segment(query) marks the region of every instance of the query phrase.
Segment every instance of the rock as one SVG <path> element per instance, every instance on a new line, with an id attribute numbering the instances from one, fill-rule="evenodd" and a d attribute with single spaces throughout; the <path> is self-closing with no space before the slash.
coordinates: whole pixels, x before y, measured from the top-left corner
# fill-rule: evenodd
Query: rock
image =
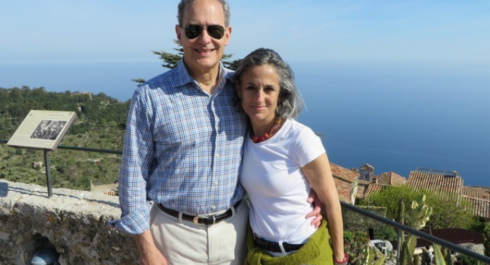
<path id="1" fill-rule="evenodd" d="M 37 162 L 32 162 L 32 165 L 31 165 L 33 169 L 38 170 L 42 168 L 43 166 L 43 162 L 39 161 Z"/>

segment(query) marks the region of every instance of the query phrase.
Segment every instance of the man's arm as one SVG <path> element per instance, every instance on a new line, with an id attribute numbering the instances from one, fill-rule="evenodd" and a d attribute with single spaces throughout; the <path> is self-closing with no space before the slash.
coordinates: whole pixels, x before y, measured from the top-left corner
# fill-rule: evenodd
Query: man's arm
<path id="1" fill-rule="evenodd" d="M 167 264 L 166 260 L 161 252 L 157 249 L 150 231 L 150 216 L 149 205 L 147 201 L 147 183 L 149 179 L 150 166 L 154 156 L 153 149 L 154 147 L 151 126 L 152 121 L 151 114 L 152 110 L 148 105 L 141 90 L 137 90 L 133 96 L 128 115 L 120 173 L 119 178 L 119 196 L 122 215 L 116 226 L 121 229 L 133 235 L 135 241 L 140 255 L 140 265 L 158 265 Z"/>
<path id="2" fill-rule="evenodd" d="M 151 232 L 148 230 L 139 235 L 135 235 L 134 237 L 138 250 L 140 254 L 139 265 L 167 265 L 167 261 L 161 252 L 157 248 L 154 242 Z"/>
<path id="3" fill-rule="evenodd" d="M 133 96 L 128 114 L 126 130 L 124 140 L 123 152 L 119 176 L 118 189 L 121 212 L 121 217 L 116 226 L 121 229 L 130 234 L 137 235 L 149 230 L 150 222 L 149 204 L 147 200 L 147 184 L 150 178 L 149 173 L 151 170 L 150 165 L 154 155 L 153 150 L 154 146 L 151 125 L 151 109 L 144 94 L 141 90 L 137 90 Z"/>

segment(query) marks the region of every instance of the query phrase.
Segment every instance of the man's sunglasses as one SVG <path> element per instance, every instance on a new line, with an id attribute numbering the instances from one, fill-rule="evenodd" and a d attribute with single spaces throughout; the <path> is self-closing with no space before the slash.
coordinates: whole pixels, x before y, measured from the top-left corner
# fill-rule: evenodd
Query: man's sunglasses
<path id="1" fill-rule="evenodd" d="M 192 39 L 196 38 L 200 35 L 201 35 L 204 29 L 205 28 L 207 32 L 212 38 L 220 40 L 224 35 L 225 30 L 223 26 L 217 25 L 212 25 L 205 27 L 204 27 L 200 25 L 196 25 L 190 24 L 185 27 L 185 34 L 187 38 Z"/>

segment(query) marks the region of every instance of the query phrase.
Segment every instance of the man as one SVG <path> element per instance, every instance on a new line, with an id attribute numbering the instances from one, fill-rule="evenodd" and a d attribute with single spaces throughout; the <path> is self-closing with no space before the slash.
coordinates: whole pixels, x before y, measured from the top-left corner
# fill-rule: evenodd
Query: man
<path id="1" fill-rule="evenodd" d="M 246 204 L 241 202 L 244 192 L 238 181 L 243 151 L 242 147 L 247 124 L 244 115 L 236 111 L 233 105 L 234 88 L 231 80 L 232 72 L 222 67 L 220 62 L 232 31 L 229 25 L 230 10 L 225 0 L 182 0 L 178 7 L 178 23 L 175 27 L 177 38 L 184 51 L 184 57 L 175 68 L 148 81 L 134 93 L 129 111 L 119 183 L 119 193 L 122 215 L 116 226 L 133 235 L 140 253 L 140 264 L 241 264 L 245 258 L 245 239 L 248 210 Z M 148 201 L 154 201 L 150 208 Z"/>

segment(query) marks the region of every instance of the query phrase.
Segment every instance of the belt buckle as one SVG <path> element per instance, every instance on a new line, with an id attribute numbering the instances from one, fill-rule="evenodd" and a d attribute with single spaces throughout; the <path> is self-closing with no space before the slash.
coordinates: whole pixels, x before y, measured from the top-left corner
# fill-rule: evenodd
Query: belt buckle
<path id="1" fill-rule="evenodd" d="M 200 216 L 198 215 L 193 218 L 193 223 L 198 224 L 202 224 L 200 223 L 199 222 L 199 218 L 207 218 L 212 217 L 213 221 L 212 225 L 213 224 L 216 224 L 216 219 L 214 215 L 206 217 L 204 216 Z"/>

